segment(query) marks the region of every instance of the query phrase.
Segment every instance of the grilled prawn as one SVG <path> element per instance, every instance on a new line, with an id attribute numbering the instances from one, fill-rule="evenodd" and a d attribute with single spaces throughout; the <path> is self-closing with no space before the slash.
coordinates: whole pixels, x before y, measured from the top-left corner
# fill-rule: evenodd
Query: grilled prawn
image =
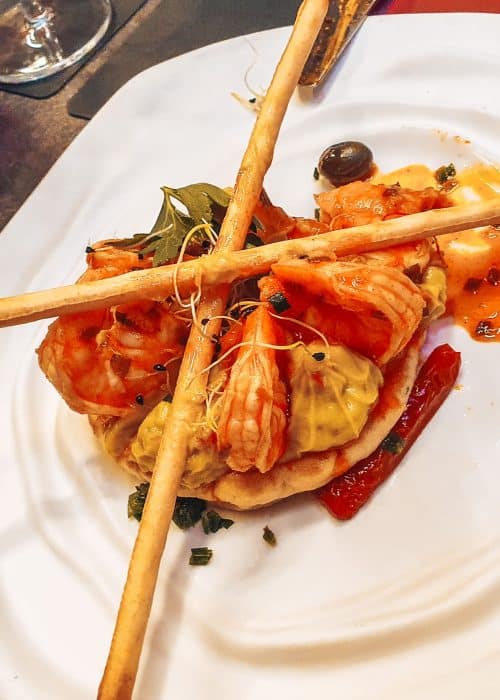
<path id="1" fill-rule="evenodd" d="M 422 319 L 425 303 L 419 289 L 404 273 L 394 267 L 345 262 L 312 262 L 305 260 L 289 260 L 272 265 L 272 270 L 283 290 L 283 294 L 292 307 L 288 313 L 323 333 L 330 342 L 342 344 L 383 365 L 402 350 L 412 337 Z M 268 283 L 261 282 L 263 301 L 269 298 Z M 270 287 L 275 294 L 275 283 Z"/>
<path id="2" fill-rule="evenodd" d="M 227 464 L 235 471 L 245 471 L 255 466 L 260 472 L 265 472 L 272 468 L 285 449 L 286 411 L 286 391 L 284 383 L 280 378 L 276 357 L 276 350 L 271 346 L 276 345 L 277 336 L 274 326 L 273 319 L 265 305 L 261 305 L 246 319 L 242 339 L 242 344 L 232 368 L 227 386 L 222 396 L 218 429 L 218 438 L 219 448 L 228 450 Z"/>
<path id="3" fill-rule="evenodd" d="M 429 187 L 422 190 L 410 190 L 397 185 L 387 186 L 383 184 L 373 184 L 363 181 L 356 181 L 349 184 L 317 195 L 316 200 L 320 210 L 320 221 L 327 224 L 330 230 L 334 230 L 372 223 L 388 219 L 429 210 L 450 206 L 450 200 L 445 194 L 433 188 Z"/>
<path id="4" fill-rule="evenodd" d="M 79 412 L 99 415 L 124 416 L 135 407 L 157 400 L 169 389 L 168 384 L 175 368 L 173 361 L 182 356 L 186 335 L 186 326 L 174 316 L 168 302 L 142 301 L 107 309 L 64 316 L 52 323 L 45 338 L 37 351 L 41 368 L 72 409 Z M 141 259 L 137 253 L 104 246 L 88 254 L 89 269 L 79 278 L 81 282 L 109 277 L 136 269 L 151 267 L 151 259 Z"/>

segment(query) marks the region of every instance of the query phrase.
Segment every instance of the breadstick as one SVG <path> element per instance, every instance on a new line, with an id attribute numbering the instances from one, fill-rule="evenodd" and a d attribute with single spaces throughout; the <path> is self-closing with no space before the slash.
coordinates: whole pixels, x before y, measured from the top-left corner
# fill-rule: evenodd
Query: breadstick
<path id="1" fill-rule="evenodd" d="M 403 243 L 482 226 L 500 224 L 500 198 L 481 202 L 428 211 L 377 223 L 329 232 L 310 237 L 275 243 L 242 251 L 217 253 L 187 262 L 128 273 L 97 281 L 72 285 L 0 299 L 0 328 L 61 315 L 109 307 L 143 299 L 162 299 L 174 293 L 174 274 L 176 270 L 177 288 L 184 297 L 195 291 L 200 279 L 204 285 L 224 284 L 268 272 L 272 264 L 285 257 L 302 256 L 332 258 L 350 254 L 367 252 Z"/>
<path id="2" fill-rule="evenodd" d="M 205 396 L 207 376 L 203 371 L 211 362 L 213 353 L 212 334 L 220 331 L 220 320 L 214 319 L 201 330 L 193 326 L 187 343 L 171 408 L 165 425 L 152 479 L 130 564 L 111 647 L 98 696 L 102 700 L 125 700 L 131 697 L 160 564 L 187 455 L 191 428 L 197 417 L 199 407 Z M 289 101 L 327 10 L 327 0 L 305 0 L 301 7 L 290 39 L 277 68 L 251 135 L 237 178 L 233 195 L 223 222 L 216 247 L 217 252 L 233 251 L 243 247 L 266 172 L 271 162 L 278 133 Z M 198 310 L 200 318 L 220 315 L 226 306 L 229 285 L 210 287 L 202 295 Z"/>

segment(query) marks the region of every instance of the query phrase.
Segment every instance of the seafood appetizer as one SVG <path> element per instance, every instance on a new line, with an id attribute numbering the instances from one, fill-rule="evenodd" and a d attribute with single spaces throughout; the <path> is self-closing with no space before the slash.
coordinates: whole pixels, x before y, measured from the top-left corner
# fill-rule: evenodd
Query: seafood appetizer
<path id="1" fill-rule="evenodd" d="M 273 264 L 269 273 L 234 283 L 222 320 L 222 332 L 211 338 L 215 352 L 205 394 L 199 396 L 197 420 L 190 426 L 189 450 L 178 495 L 196 497 L 234 509 L 253 509 L 300 492 L 320 490 L 320 498 L 339 517 L 350 517 L 383 479 L 388 475 L 455 384 L 460 364 L 459 355 L 445 345 L 433 353 L 422 368 L 421 351 L 429 327 L 446 310 L 447 278 L 445 261 L 435 238 L 373 252 L 337 258 L 290 257 Z M 150 480 L 190 326 L 207 327 L 210 319 L 198 317 L 195 293 L 187 300 L 175 295 L 64 316 L 53 322 L 38 351 L 40 367 L 71 408 L 88 416 L 92 427 L 108 454 L 142 481 Z M 452 205 L 451 191 L 458 186 L 449 173 L 433 173 L 416 165 L 409 178 L 410 168 L 385 177 L 369 172 L 369 180 L 357 180 L 318 193 L 316 219 L 292 218 L 262 194 L 247 240 L 247 247 L 375 222 Z M 152 232 L 124 240 L 100 242 L 87 249 L 87 269 L 80 281 L 100 279 L 160 264 L 173 264 L 210 253 L 229 198 L 227 192 L 210 185 L 199 184 L 176 190 L 164 187 L 165 203 Z M 421 181 L 424 169 L 424 187 L 413 188 L 403 183 Z M 183 203 L 188 214 L 175 207 L 174 200 Z"/>

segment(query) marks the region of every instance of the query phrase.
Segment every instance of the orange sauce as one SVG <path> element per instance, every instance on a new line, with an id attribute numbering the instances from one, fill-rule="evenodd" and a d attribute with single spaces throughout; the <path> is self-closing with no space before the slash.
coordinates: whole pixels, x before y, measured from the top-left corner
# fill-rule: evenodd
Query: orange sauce
<path id="1" fill-rule="evenodd" d="M 449 236 L 440 246 L 447 266 L 448 288 L 447 312 L 453 316 L 455 323 L 466 329 L 471 337 L 479 341 L 500 341 L 500 230 L 488 228 Z"/>
<path id="2" fill-rule="evenodd" d="M 500 342 L 500 229 L 491 227 L 477 229 L 439 237 L 438 244 L 447 268 L 448 286 L 447 310 L 457 324 L 463 327 L 474 340 L 485 342 Z M 479 163 L 460 171 L 456 177 L 456 186 L 449 191 L 449 195 L 454 204 L 490 199 L 500 196 L 500 169 L 489 164 Z M 421 165 L 411 165 L 388 174 L 377 176 L 375 180 L 389 184 L 399 181 L 401 186 L 417 189 L 436 185 L 433 171 Z"/>
<path id="3" fill-rule="evenodd" d="M 500 230 L 488 227 L 440 237 L 438 243 L 447 266 L 448 288 L 447 311 L 453 316 L 455 323 L 461 326 L 476 340 L 486 342 L 500 342 Z M 492 166 L 484 164 L 477 164 L 460 172 L 457 177 L 458 186 L 449 194 L 455 204 L 488 199 L 500 196 L 500 170 Z"/>

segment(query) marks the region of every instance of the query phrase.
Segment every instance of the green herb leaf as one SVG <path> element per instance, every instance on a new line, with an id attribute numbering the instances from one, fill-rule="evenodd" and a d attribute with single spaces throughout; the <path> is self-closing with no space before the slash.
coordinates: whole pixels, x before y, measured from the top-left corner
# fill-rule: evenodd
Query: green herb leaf
<path id="1" fill-rule="evenodd" d="M 153 253 L 153 262 L 155 266 L 163 264 L 176 257 L 186 236 L 192 228 L 200 224 L 207 223 L 216 227 L 221 224 L 230 201 L 230 195 L 224 190 L 216 186 L 206 183 L 197 183 L 177 189 L 168 187 L 162 187 L 164 198 L 162 206 L 151 232 L 147 234 L 136 234 L 130 238 L 112 242 L 114 246 L 122 248 L 141 246 L 143 253 Z M 201 242 L 205 235 L 201 232 L 194 235 L 193 241 Z"/>
<path id="2" fill-rule="evenodd" d="M 395 455 L 400 454 L 404 448 L 405 444 L 404 439 L 399 436 L 396 432 L 390 432 L 386 438 L 382 441 L 381 446 L 382 449 Z"/>
<path id="3" fill-rule="evenodd" d="M 313 178 L 316 180 L 318 180 L 320 175 L 317 167 L 315 167 L 313 173 Z"/>
<path id="4" fill-rule="evenodd" d="M 180 529 L 185 530 L 194 526 L 201 518 L 202 514 L 206 508 L 206 502 L 202 499 L 183 497 L 177 497 L 173 515 L 173 521 Z"/>
<path id="5" fill-rule="evenodd" d="M 263 530 L 263 537 L 264 541 L 268 543 L 271 546 L 276 546 L 277 542 L 276 536 L 275 535 L 271 529 L 266 525 Z"/>
<path id="6" fill-rule="evenodd" d="M 137 521 L 141 521 L 144 506 L 149 489 L 149 483 L 145 482 L 135 487 L 136 491 L 129 495 L 128 500 L 128 517 L 130 518 L 134 517 Z"/>
<path id="7" fill-rule="evenodd" d="M 456 177 L 456 169 L 453 163 L 446 166 L 442 166 L 435 171 L 435 178 L 439 184 L 443 184 L 452 178 Z"/>
<path id="8" fill-rule="evenodd" d="M 198 548 L 191 548 L 191 555 L 189 561 L 190 565 L 200 566 L 204 566 L 208 564 L 211 559 L 213 555 L 213 550 L 206 547 L 202 547 Z"/>
<path id="9" fill-rule="evenodd" d="M 162 187 L 164 199 L 161 209 L 150 233 L 140 233 L 128 238 L 119 240 L 110 240 L 108 244 L 118 248 L 140 248 L 142 254 L 153 254 L 153 266 L 162 265 L 176 257 L 186 237 L 195 226 L 205 223 L 210 225 L 215 232 L 219 231 L 230 201 L 230 195 L 225 190 L 207 183 L 195 183 L 181 188 Z M 264 244 L 257 234 L 258 230 L 264 228 L 255 216 L 251 224 L 246 248 Z M 191 242 L 201 244 L 207 240 L 205 233 L 201 230 L 193 235 Z"/>
<path id="10" fill-rule="evenodd" d="M 202 517 L 202 526 L 205 534 L 215 533 L 222 528 L 227 529 L 233 525 L 234 521 L 230 519 L 222 518 L 216 511 L 210 510 L 205 513 Z"/>

